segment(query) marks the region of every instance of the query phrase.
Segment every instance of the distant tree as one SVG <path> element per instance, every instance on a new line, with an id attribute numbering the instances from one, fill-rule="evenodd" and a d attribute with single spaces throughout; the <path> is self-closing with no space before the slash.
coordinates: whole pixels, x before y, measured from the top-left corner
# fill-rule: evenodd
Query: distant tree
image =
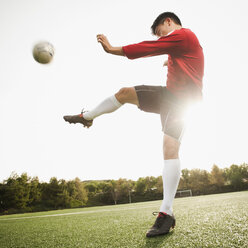
<path id="1" fill-rule="evenodd" d="M 192 169 L 190 172 L 190 189 L 191 189 L 197 193 L 205 193 L 206 190 L 210 183 L 210 177 L 209 173 L 205 170 L 196 169 Z"/>
<path id="2" fill-rule="evenodd" d="M 56 182 L 58 182 L 58 190 L 55 199 L 56 209 L 59 208 L 68 208 L 72 207 L 72 205 L 71 203 L 73 199 L 73 197 L 71 197 L 68 191 L 68 184 L 66 180 L 62 179 Z"/>
<path id="3" fill-rule="evenodd" d="M 146 183 L 145 178 L 139 178 L 136 183 L 135 187 L 135 191 L 140 194 L 144 194 L 144 193 L 146 190 Z"/>
<path id="4" fill-rule="evenodd" d="M 12 173 L 10 177 L 6 180 L 4 182 L 5 186 L 4 195 L 4 199 L 3 199 L 5 207 L 9 209 L 9 208 L 18 209 L 24 209 L 26 208 L 29 201 L 29 195 L 30 191 L 29 182 L 30 178 L 28 177 L 26 173 L 24 173 L 20 176 L 19 177 L 16 173 Z"/>
<path id="5" fill-rule="evenodd" d="M 110 187 L 110 191 L 114 202 L 115 204 L 116 205 L 119 198 L 120 192 L 118 188 L 118 186 L 117 181 L 113 180 L 112 179 L 109 183 Z"/>
<path id="6" fill-rule="evenodd" d="M 163 185 L 162 176 L 158 176 L 160 177 L 157 177 L 157 181 L 155 185 L 156 189 L 157 187 L 157 192 L 159 193 L 163 193 Z"/>
<path id="7" fill-rule="evenodd" d="M 30 183 L 30 187 L 29 200 L 28 204 L 31 208 L 31 206 L 35 206 L 41 204 L 41 186 L 39 180 L 39 178 L 37 177 L 35 177 L 31 179 Z"/>
<path id="8" fill-rule="evenodd" d="M 59 182 L 56 177 L 52 177 L 49 182 L 50 183 L 45 183 L 43 184 L 42 195 L 42 200 L 46 206 L 50 208 L 57 209 L 60 205 L 61 201 L 60 199 L 62 196 L 63 191 L 59 184 Z"/>
<path id="9" fill-rule="evenodd" d="M 46 182 L 43 186 L 42 197 L 42 199 L 47 207 L 51 207 L 56 209 L 59 208 L 67 208 L 80 207 L 84 206 L 87 202 L 88 198 L 86 189 L 85 189 L 83 181 L 82 183 L 79 178 L 75 178 L 74 180 L 66 181 L 62 179 L 61 180 L 57 180 L 57 178 L 53 177 L 48 184 Z"/>
<path id="10" fill-rule="evenodd" d="M 107 181 L 100 181 L 98 184 L 97 197 L 97 201 L 101 204 L 113 204 L 113 201 L 118 200 L 118 196 L 115 193 L 113 187 L 114 186 L 109 180 Z M 115 198 L 116 196 L 117 198 Z"/>
<path id="11" fill-rule="evenodd" d="M 76 190 L 74 196 L 73 194 L 73 198 L 81 204 L 81 206 L 85 205 L 86 204 L 88 199 L 87 192 L 84 186 L 84 183 L 80 181 L 80 179 L 79 178 L 75 178 L 74 181 Z"/>
<path id="12" fill-rule="evenodd" d="M 98 190 L 98 186 L 96 182 L 86 182 L 85 185 L 85 189 L 90 193 L 96 193 Z"/>
<path id="13" fill-rule="evenodd" d="M 182 169 L 181 174 L 180 183 L 179 181 L 179 186 L 178 188 L 182 190 L 185 189 L 189 189 L 190 187 L 190 170 L 186 169 Z"/>
<path id="14" fill-rule="evenodd" d="M 242 177 L 243 182 L 248 182 L 248 164 L 244 163 L 240 165 Z"/>
<path id="15" fill-rule="evenodd" d="M 137 182 L 136 181 L 135 191 L 140 194 L 143 194 L 148 191 L 152 191 L 157 188 L 156 186 L 158 182 L 158 178 L 156 178 L 152 176 L 143 178 L 139 178 Z"/>
<path id="16" fill-rule="evenodd" d="M 0 183 L 0 211 L 1 213 L 4 209 L 4 192 L 5 188 L 4 190 L 4 184 Z"/>
<path id="17" fill-rule="evenodd" d="M 152 191 L 156 189 L 157 189 L 156 186 L 158 180 L 157 178 L 152 176 L 147 176 L 149 177 L 145 177 L 146 191 Z"/>
<path id="18" fill-rule="evenodd" d="M 239 190 L 243 189 L 246 184 L 246 183 L 248 179 L 248 166 L 247 164 L 243 164 L 239 166 L 234 164 L 230 166 L 230 167 L 225 169 L 225 173 L 228 180 L 235 190 Z"/>
<path id="19" fill-rule="evenodd" d="M 119 199 L 123 202 L 129 202 L 130 199 L 129 198 L 132 191 L 134 187 L 134 183 L 130 180 L 120 178 L 117 182 L 117 191 L 119 191 Z"/>
<path id="20" fill-rule="evenodd" d="M 217 165 L 213 165 L 210 175 L 210 182 L 218 187 L 220 187 L 224 185 L 225 181 L 224 174 L 223 170 L 218 167 Z"/>
<path id="21" fill-rule="evenodd" d="M 119 178 L 121 179 L 117 180 L 117 184 L 118 188 L 122 195 L 128 196 L 129 191 L 131 188 L 130 181 L 126 180 L 128 179 Z"/>

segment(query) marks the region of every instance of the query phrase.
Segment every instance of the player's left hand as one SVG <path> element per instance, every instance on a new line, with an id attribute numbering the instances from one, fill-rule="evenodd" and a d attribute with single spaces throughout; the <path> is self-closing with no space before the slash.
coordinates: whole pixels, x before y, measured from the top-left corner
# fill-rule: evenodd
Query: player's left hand
<path id="1" fill-rule="evenodd" d="M 101 43 L 102 46 L 105 51 L 109 53 L 111 49 L 112 46 L 111 45 L 108 40 L 106 36 L 102 34 L 98 34 L 97 36 L 97 40 L 100 44 Z"/>

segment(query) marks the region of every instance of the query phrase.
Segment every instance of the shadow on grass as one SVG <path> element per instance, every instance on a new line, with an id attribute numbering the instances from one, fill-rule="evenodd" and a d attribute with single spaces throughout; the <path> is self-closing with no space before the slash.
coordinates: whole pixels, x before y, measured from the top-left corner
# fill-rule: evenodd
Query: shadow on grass
<path id="1" fill-rule="evenodd" d="M 171 237 L 172 234 L 173 236 L 174 231 L 169 232 L 168 234 L 154 237 L 148 238 L 146 236 L 146 243 L 144 247 L 154 248 L 159 247 L 160 247 L 163 242 L 167 240 Z"/>

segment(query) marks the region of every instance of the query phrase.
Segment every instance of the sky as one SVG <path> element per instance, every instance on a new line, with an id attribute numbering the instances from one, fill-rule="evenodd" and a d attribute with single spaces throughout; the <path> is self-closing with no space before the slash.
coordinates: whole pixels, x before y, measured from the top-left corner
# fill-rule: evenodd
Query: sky
<path id="1" fill-rule="evenodd" d="M 83 180 L 93 180 L 126 178 L 136 180 L 140 177 L 161 175 L 163 166 L 162 143 L 163 137 L 159 116 L 141 111 L 132 105 L 125 105 L 114 113 L 96 118 L 91 129 L 86 129 L 79 125 L 71 125 L 63 121 L 63 115 L 80 113 L 82 109 L 90 110 L 107 97 L 112 95 L 122 88 L 143 84 L 154 85 L 166 85 L 167 68 L 162 66 L 168 55 L 133 60 L 105 53 L 96 39 L 97 34 L 105 34 L 113 46 L 122 46 L 156 38 L 151 34 L 150 27 L 157 16 L 162 12 L 171 11 L 177 14 L 185 28 L 190 28 L 197 36 L 203 48 L 205 60 L 204 90 L 204 101 L 191 112 L 187 128 L 181 145 L 180 156 L 182 169 L 186 168 L 190 169 L 197 168 L 210 171 L 214 163 L 221 168 L 229 167 L 233 163 L 240 164 L 248 161 L 247 142 L 248 138 L 247 95 L 248 42 L 246 0 L 186 0 L 162 1 L 128 0 L 124 1 L 114 0 L 93 0 L 89 1 L 73 0 L 0 0 L 0 28 L 1 32 L 0 49 L 0 182 L 6 179 L 14 172 L 21 174 L 25 172 L 31 177 L 38 176 L 41 182 L 49 181 L 51 177 L 69 180 L 77 177 Z M 32 47 L 41 40 L 49 41 L 55 48 L 55 55 L 51 64 L 45 65 L 39 64 L 32 58 Z"/>

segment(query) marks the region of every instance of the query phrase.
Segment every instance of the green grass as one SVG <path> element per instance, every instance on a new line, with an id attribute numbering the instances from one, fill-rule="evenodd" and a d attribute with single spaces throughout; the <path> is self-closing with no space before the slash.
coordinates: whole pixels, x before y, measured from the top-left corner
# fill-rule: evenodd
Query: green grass
<path id="1" fill-rule="evenodd" d="M 158 211 L 161 201 L 157 201 L 141 203 L 112 206 L 86 208 L 69 210 L 64 210 L 24 214 L 19 214 L 0 217 L 0 248 L 42 247 L 46 248 L 53 247 L 66 248 L 73 247 L 88 248 L 92 247 L 107 248 L 119 248 L 172 247 L 184 247 L 189 248 L 198 247 L 248 247 L 248 191 L 240 192 L 194 197 L 179 198 L 174 200 L 174 211 L 177 221 L 175 229 L 167 235 L 149 239 L 145 237 L 146 230 L 154 223 L 155 218 L 152 214 L 153 211 Z"/>

